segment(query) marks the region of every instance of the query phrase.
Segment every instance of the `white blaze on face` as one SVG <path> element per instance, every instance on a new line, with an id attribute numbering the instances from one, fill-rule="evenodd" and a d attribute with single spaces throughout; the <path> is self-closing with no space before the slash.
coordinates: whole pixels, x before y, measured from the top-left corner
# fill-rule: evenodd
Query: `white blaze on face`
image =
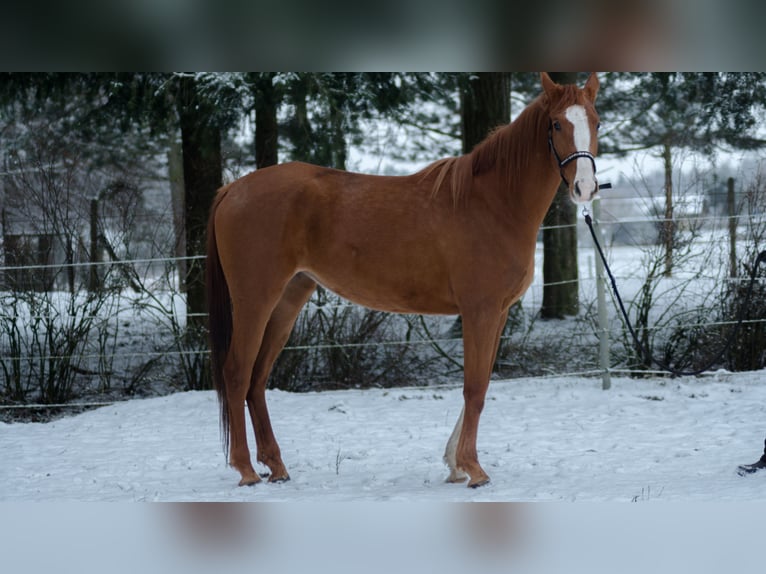
<path id="1" fill-rule="evenodd" d="M 573 196 L 575 201 L 584 202 L 590 201 L 597 189 L 597 183 L 592 162 L 587 158 L 578 158 L 576 161 L 576 173 L 575 178 L 572 184 L 574 189 L 580 189 L 580 196 Z M 574 105 L 567 108 L 565 115 L 566 119 L 571 122 L 574 128 L 574 143 L 577 151 L 590 151 L 591 137 L 590 129 L 586 111 L 584 107 L 580 105 Z"/>

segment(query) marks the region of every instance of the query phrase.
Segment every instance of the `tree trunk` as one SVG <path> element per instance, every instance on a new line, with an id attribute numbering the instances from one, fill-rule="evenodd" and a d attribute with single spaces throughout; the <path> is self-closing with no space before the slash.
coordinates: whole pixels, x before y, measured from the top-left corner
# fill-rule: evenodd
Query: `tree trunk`
<path id="1" fill-rule="evenodd" d="M 316 149 L 314 133 L 308 114 L 308 78 L 304 75 L 301 80 L 293 85 L 290 100 L 295 109 L 293 116 L 290 121 L 290 127 L 288 134 L 292 147 L 292 159 L 316 163 Z"/>
<path id="2" fill-rule="evenodd" d="M 181 283 L 180 288 L 184 293 L 186 288 L 184 278 L 186 277 L 187 263 L 183 258 L 186 254 L 185 213 L 185 192 L 183 168 L 183 155 L 181 143 L 177 135 L 173 133 L 167 154 L 168 160 L 168 171 L 170 183 L 174 238 L 174 255 L 178 260 L 176 266 Z"/>
<path id="3" fill-rule="evenodd" d="M 579 284 L 577 257 L 577 208 L 569 199 L 565 184 L 562 182 L 544 221 L 543 240 L 543 299 L 540 316 L 545 319 L 558 319 L 578 314 L 579 309 L 579 300 L 578 296 Z M 558 83 L 563 84 L 575 83 L 577 76 L 575 72 L 558 73 L 550 72 L 551 78 Z"/>
<path id="4" fill-rule="evenodd" d="M 347 145 L 344 120 L 344 114 L 340 106 L 343 103 L 336 101 L 334 106 L 330 114 L 330 126 L 331 132 L 330 136 L 331 160 L 331 166 L 337 169 L 345 170 L 347 157 Z"/>
<path id="5" fill-rule="evenodd" d="M 666 141 L 663 145 L 663 163 L 665 175 L 665 207 L 664 220 L 662 228 L 662 238 L 665 249 L 664 256 L 664 261 L 665 265 L 664 274 L 667 278 L 672 275 L 674 242 L 675 236 L 675 224 L 673 218 L 673 193 L 672 170 L 672 160 L 671 145 Z"/>
<path id="6" fill-rule="evenodd" d="M 578 286 L 576 207 L 569 199 L 565 184 L 562 182 L 542 225 L 548 229 L 543 229 L 543 298 L 540 316 L 545 319 L 559 319 L 577 314 L 579 309 Z"/>
<path id="7" fill-rule="evenodd" d="M 495 128 L 510 122 L 510 73 L 481 73 L 471 74 L 466 84 L 460 93 L 462 128 L 462 153 L 470 153 L 474 146 L 480 142 Z"/>
<path id="8" fill-rule="evenodd" d="M 470 74 L 465 84 L 461 87 L 460 94 L 461 112 L 462 152 L 466 154 L 471 152 L 475 145 L 484 140 L 490 132 L 499 126 L 504 125 L 510 122 L 510 101 L 511 73 L 478 73 Z M 460 336 L 462 332 L 462 322 L 459 316 L 450 331 L 453 336 Z"/>
<path id="9" fill-rule="evenodd" d="M 279 97 L 274 82 L 275 73 L 257 73 L 254 81 L 253 88 L 255 95 L 255 155 L 256 169 L 278 164 L 278 123 L 277 114 L 279 102 Z"/>
<path id="10" fill-rule="evenodd" d="M 734 280 L 738 275 L 736 250 L 738 221 L 736 217 L 737 214 L 735 196 L 735 179 L 730 176 L 727 180 L 727 210 L 729 225 L 729 243 L 730 277 Z"/>
<path id="11" fill-rule="evenodd" d="M 92 264 L 89 269 L 88 291 L 95 292 L 100 289 L 100 284 L 98 263 L 101 259 L 100 255 L 98 226 L 99 200 L 95 198 L 90 200 L 90 249 L 89 260 Z"/>
<path id="12" fill-rule="evenodd" d="M 212 120 L 213 110 L 211 105 L 198 97 L 194 78 L 184 77 L 181 81 L 178 106 L 182 142 L 185 216 L 185 235 L 187 256 L 205 255 L 205 244 L 207 220 L 210 206 L 217 190 L 222 184 L 221 130 Z M 187 264 L 186 276 L 182 278 L 187 296 L 187 327 L 204 326 L 205 298 L 204 264 L 202 260 L 189 260 Z"/>

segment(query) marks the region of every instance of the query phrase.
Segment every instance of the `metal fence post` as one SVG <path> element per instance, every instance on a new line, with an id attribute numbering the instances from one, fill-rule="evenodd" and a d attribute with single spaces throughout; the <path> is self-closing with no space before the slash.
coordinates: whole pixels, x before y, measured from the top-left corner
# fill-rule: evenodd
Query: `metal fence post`
<path id="1" fill-rule="evenodd" d="M 608 317 L 605 292 L 605 275 L 603 263 L 594 244 L 595 256 L 598 321 L 599 355 L 599 365 L 602 372 L 602 390 L 609 390 L 611 387 L 610 362 L 609 348 L 610 347 Z M 596 198 L 592 203 L 593 211 L 593 219 L 594 229 L 598 238 L 603 246 L 604 242 L 599 222 L 601 213 L 600 204 L 600 199 Z"/>

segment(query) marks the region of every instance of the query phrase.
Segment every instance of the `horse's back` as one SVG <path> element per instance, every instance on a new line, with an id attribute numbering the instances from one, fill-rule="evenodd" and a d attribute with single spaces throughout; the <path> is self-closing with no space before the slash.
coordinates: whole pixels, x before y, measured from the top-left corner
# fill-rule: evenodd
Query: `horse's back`
<path id="1" fill-rule="evenodd" d="M 534 235 L 528 245 L 515 243 L 502 219 L 498 219 L 490 208 L 479 201 L 457 209 L 448 194 L 433 196 L 429 180 L 418 173 L 412 176 L 370 176 L 295 162 L 262 169 L 245 176 L 223 189 L 216 215 L 216 235 L 221 251 L 221 260 L 232 288 L 246 298 L 249 292 L 273 280 L 277 288 L 301 271 L 327 288 L 352 301 L 376 309 L 406 313 L 445 314 L 461 313 L 466 301 L 470 304 L 477 287 L 507 307 L 525 290 L 530 281 L 534 251 Z"/>
<path id="2" fill-rule="evenodd" d="M 244 251 L 250 264 L 273 269 L 286 277 L 298 272 L 305 272 L 326 287 L 351 300 L 373 308 L 404 312 L 456 313 L 438 222 L 441 213 L 433 206 L 430 190 L 413 176 L 395 177 L 364 175 L 295 162 L 256 171 L 229 185 L 218 209 L 219 242 L 229 246 L 232 251 Z"/>

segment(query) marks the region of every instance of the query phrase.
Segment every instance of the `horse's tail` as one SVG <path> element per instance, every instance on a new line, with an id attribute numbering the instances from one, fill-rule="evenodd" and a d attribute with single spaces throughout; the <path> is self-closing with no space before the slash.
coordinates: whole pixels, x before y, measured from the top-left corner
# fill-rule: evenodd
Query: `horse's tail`
<path id="1" fill-rule="evenodd" d="M 232 334 L 232 322 L 231 299 L 226 279 L 221 264 L 219 256 L 215 230 L 215 217 L 218 205 L 225 195 L 225 191 L 219 191 L 211 207 L 207 229 L 206 291 L 207 297 L 209 342 L 213 382 L 219 401 L 221 434 L 224 451 L 228 460 L 229 442 L 229 411 L 227 390 L 223 374 L 224 364 L 230 347 Z"/>

